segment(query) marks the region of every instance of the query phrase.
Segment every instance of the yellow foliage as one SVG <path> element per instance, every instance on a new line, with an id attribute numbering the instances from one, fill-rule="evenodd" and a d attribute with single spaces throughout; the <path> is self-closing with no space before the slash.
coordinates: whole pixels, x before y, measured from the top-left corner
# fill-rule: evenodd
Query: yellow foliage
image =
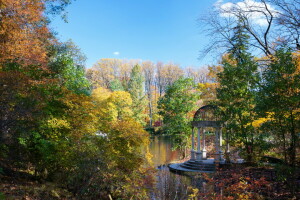
<path id="1" fill-rule="evenodd" d="M 109 98 L 111 94 L 111 92 L 107 89 L 100 87 L 94 90 L 93 91 L 92 95 L 93 99 L 99 102 L 103 101 Z"/>
<path id="2" fill-rule="evenodd" d="M 201 99 L 206 102 L 211 101 L 216 99 L 216 90 L 219 86 L 219 83 L 198 83 L 197 88 L 197 90 L 201 92 Z"/>
<path id="3" fill-rule="evenodd" d="M 69 122 L 66 120 L 64 119 L 52 118 L 48 120 L 47 119 L 47 124 L 49 128 L 58 129 L 67 128 L 67 129 L 71 128 Z"/>
<path id="4" fill-rule="evenodd" d="M 224 54 L 222 57 L 222 63 L 229 63 L 229 64 L 234 66 L 235 65 L 237 64 L 237 61 L 233 59 L 232 59 L 230 54 Z"/>
<path id="5" fill-rule="evenodd" d="M 263 124 L 266 122 L 270 121 L 274 119 L 272 116 L 274 113 L 268 113 L 267 117 L 265 118 L 260 118 L 253 121 L 252 124 L 253 127 L 258 128 Z"/>
<path id="6" fill-rule="evenodd" d="M 209 70 L 207 77 L 208 75 L 208 78 L 214 81 L 217 81 L 217 74 L 223 71 L 223 67 L 220 65 L 211 65 L 213 66 L 208 66 L 208 70 Z"/>
<path id="7" fill-rule="evenodd" d="M 292 54 L 294 59 L 296 63 L 297 69 L 295 73 L 298 74 L 300 73 L 300 51 L 297 51 Z"/>
<path id="8" fill-rule="evenodd" d="M 133 114 L 131 107 L 132 103 L 132 99 L 131 98 L 130 93 L 123 91 L 119 91 L 111 92 L 108 90 L 100 87 L 100 88 L 95 89 L 92 95 L 94 101 L 96 105 L 98 117 L 105 120 L 114 121 L 122 119 L 125 119 L 132 116 Z"/>
<path id="9" fill-rule="evenodd" d="M 188 200 L 197 200 L 198 199 L 198 195 L 199 191 L 197 188 L 192 188 L 192 193 L 189 195 Z"/>

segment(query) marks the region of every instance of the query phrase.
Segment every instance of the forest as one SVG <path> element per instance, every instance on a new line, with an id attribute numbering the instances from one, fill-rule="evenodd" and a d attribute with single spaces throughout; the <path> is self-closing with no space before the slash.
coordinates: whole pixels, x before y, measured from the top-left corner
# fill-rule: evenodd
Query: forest
<path id="1" fill-rule="evenodd" d="M 296 199 L 300 198 L 300 51 L 300 0 L 273 0 L 247 1 L 236 3 L 232 1 L 215 9 L 199 20 L 212 42 L 201 52 L 208 55 L 214 51 L 219 51 L 218 63 L 200 67 L 183 67 L 171 62 L 158 62 L 128 59 L 102 58 L 90 68 L 86 68 L 85 63 L 86 57 L 73 41 L 60 41 L 53 30 L 48 27 L 53 15 L 64 18 L 71 0 L 0 0 L 0 199 L 188 199 Z M 223 133 L 233 152 L 237 152 L 246 161 L 242 168 L 234 166 L 228 170 L 216 172 L 212 177 L 204 174 L 210 189 L 205 191 L 193 186 L 186 186 L 186 192 L 178 197 L 174 188 L 168 188 L 169 194 L 156 192 L 163 189 L 157 187 L 157 170 L 151 160 L 152 156 L 148 148 L 151 135 L 167 135 L 171 136 L 176 148 L 182 152 L 182 159 L 188 159 L 191 143 L 190 139 L 192 131 L 191 122 L 197 109 L 208 104 L 217 106 L 219 115 L 224 123 Z M 255 13 L 260 13 L 265 23 L 262 27 L 253 22 Z M 265 177 L 265 171 L 272 171 L 274 178 Z M 256 177 L 255 170 L 261 170 L 260 176 Z"/>

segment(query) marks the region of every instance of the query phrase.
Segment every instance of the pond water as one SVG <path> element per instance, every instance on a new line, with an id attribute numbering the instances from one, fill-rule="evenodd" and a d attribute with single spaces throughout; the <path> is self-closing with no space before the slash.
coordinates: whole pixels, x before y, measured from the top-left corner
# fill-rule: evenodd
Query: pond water
<path id="1" fill-rule="evenodd" d="M 180 152 L 177 150 L 172 150 L 172 142 L 170 136 L 151 136 L 150 140 L 150 144 L 149 149 L 151 154 L 153 155 L 152 160 L 155 167 L 166 164 L 168 164 L 173 161 L 181 159 L 180 158 Z"/>
<path id="2" fill-rule="evenodd" d="M 166 165 L 173 161 L 179 160 L 181 156 L 180 150 L 172 150 L 173 144 L 172 146 L 172 141 L 170 136 L 152 136 L 150 141 L 150 145 L 149 149 L 151 154 L 153 155 L 152 160 L 155 167 L 156 167 L 161 166 L 156 175 L 156 189 L 150 194 L 152 200 L 161 200 L 176 199 L 183 200 L 187 199 L 192 192 L 191 188 L 200 188 L 203 184 L 203 179 L 201 176 L 181 175 L 171 173 Z M 165 165 L 164 167 L 160 165 Z"/>

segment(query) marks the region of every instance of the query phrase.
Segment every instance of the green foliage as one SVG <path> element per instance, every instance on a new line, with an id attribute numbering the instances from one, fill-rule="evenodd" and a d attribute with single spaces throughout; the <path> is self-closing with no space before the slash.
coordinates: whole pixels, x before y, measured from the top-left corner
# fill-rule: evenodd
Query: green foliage
<path id="1" fill-rule="evenodd" d="M 222 62 L 223 70 L 218 76 L 220 82 L 220 86 L 217 90 L 217 103 L 222 111 L 222 119 L 226 124 L 227 131 L 231 131 L 234 135 L 232 139 L 238 142 L 242 142 L 245 146 L 246 150 L 247 158 L 250 162 L 252 160 L 255 137 L 255 131 L 252 123 L 255 119 L 255 114 L 254 110 L 255 102 L 255 92 L 256 84 L 259 79 L 257 72 L 258 65 L 253 59 L 253 58 L 247 51 L 247 35 L 245 35 L 241 26 L 236 27 L 235 35 L 232 39 L 233 48 L 230 49 L 228 58 L 224 58 Z"/>
<path id="2" fill-rule="evenodd" d="M 84 63 L 86 58 L 80 51 L 76 45 L 69 41 L 69 42 L 56 46 L 52 46 L 50 50 L 51 50 L 51 63 L 49 64 L 50 68 L 53 73 L 52 76 L 59 79 L 62 85 L 66 87 L 70 90 L 78 94 L 82 94 L 89 95 L 90 93 L 90 89 L 91 85 L 85 76 L 85 72 Z"/>
<path id="3" fill-rule="evenodd" d="M 165 95 L 159 99 L 158 108 L 160 109 L 159 113 L 163 118 L 163 129 L 165 133 L 170 134 L 174 136 L 177 136 L 175 140 L 177 144 L 182 145 L 184 148 L 187 144 L 188 137 L 191 132 L 191 127 L 190 123 L 192 115 L 189 113 L 195 109 L 196 101 L 200 98 L 195 89 L 195 85 L 192 79 L 186 78 L 180 78 L 167 88 Z"/>
<path id="4" fill-rule="evenodd" d="M 65 19 L 63 20 L 67 21 L 67 14 L 65 10 L 67 6 L 71 4 L 72 0 L 45 0 L 46 4 L 46 13 L 52 15 L 61 15 L 62 19 Z"/>
<path id="5" fill-rule="evenodd" d="M 299 97 L 300 79 L 300 75 L 296 60 L 288 49 L 279 49 L 276 53 L 273 60 L 265 69 L 262 74 L 262 78 L 261 87 L 258 94 L 257 99 L 258 104 L 257 109 L 263 117 L 269 116 L 268 126 L 264 127 L 266 131 L 272 131 L 278 144 L 283 147 L 285 160 L 294 165 L 296 161 L 296 147 L 299 143 L 299 136 L 298 134 L 300 129 L 299 125 L 300 123 L 299 114 L 300 116 L 299 105 L 300 101 Z"/>
<path id="6" fill-rule="evenodd" d="M 128 85 L 128 91 L 131 95 L 132 100 L 132 104 L 133 118 L 142 124 L 145 125 L 145 120 L 144 120 L 146 116 L 144 112 L 145 108 L 147 104 L 146 98 L 144 92 L 144 81 L 145 81 L 142 73 L 142 69 L 139 65 L 135 65 L 132 70 L 130 76 L 129 84 Z"/>
<path id="7" fill-rule="evenodd" d="M 26 63 L 12 61 L 19 61 L 18 57 L 13 58 L 7 57 L 1 60 L 0 69 L 0 162 L 16 170 L 30 170 L 38 180 L 50 180 L 69 189 L 81 199 L 106 199 L 110 195 L 114 199 L 147 199 L 147 187 L 151 187 L 151 172 L 149 175 L 149 156 L 143 148 L 148 146 L 148 135 L 137 120 L 141 120 L 139 108 L 143 108 L 142 100 L 143 84 L 141 69 L 137 66 L 132 73 L 130 87 L 131 94 L 124 91 L 105 92 L 101 90 L 90 96 L 90 85 L 85 76 L 84 62 L 85 58 L 71 41 L 60 45 L 46 36 L 38 45 L 47 47 L 48 52 L 35 52 L 33 56 L 44 58 L 31 62 L 28 58 L 34 58 L 28 51 L 21 52 L 30 56 L 23 59 Z M 63 11 L 65 5 L 69 4 L 70 0 L 50 0 L 48 1 L 34 1 L 32 9 L 37 5 L 41 8 L 36 13 L 22 12 L 20 18 L 25 22 L 31 18 L 36 18 L 35 14 L 43 12 L 45 2 L 52 4 L 53 12 Z M 30 6 L 33 1 L 18 1 L 18 6 L 24 10 Z M 135 116 L 132 111 L 132 96 L 135 101 Z M 31 31 L 24 31 L 24 36 Z M 47 28 L 42 26 L 47 33 Z M 26 44 L 32 44 L 26 40 Z M 4 197 L 0 192 L 0 198 Z M 3 58 L 2 51 L 0 57 Z M 13 7 L 14 3 L 10 3 Z"/>
<path id="8" fill-rule="evenodd" d="M 5 195 L 1 192 L 0 193 L 0 200 L 5 200 L 6 199 Z"/>
<path id="9" fill-rule="evenodd" d="M 119 80 L 120 79 L 115 79 L 111 81 L 110 84 L 110 89 L 113 91 L 124 91 L 124 88 L 122 84 Z"/>

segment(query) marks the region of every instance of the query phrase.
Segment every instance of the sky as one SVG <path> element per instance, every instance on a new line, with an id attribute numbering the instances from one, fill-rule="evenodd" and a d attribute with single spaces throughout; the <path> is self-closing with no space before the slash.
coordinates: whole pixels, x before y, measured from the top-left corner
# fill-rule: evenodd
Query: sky
<path id="1" fill-rule="evenodd" d="M 86 67 L 89 68 L 102 58 L 136 59 L 149 60 L 155 63 L 159 61 L 166 63 L 171 62 L 179 65 L 182 67 L 193 67 L 197 68 L 209 64 L 216 63 L 215 57 L 209 55 L 200 58 L 200 53 L 208 39 L 203 32 L 198 20 L 200 16 L 205 15 L 217 0 L 76 0 L 67 8 L 68 16 L 68 23 L 66 23 L 58 17 L 54 18 L 50 26 L 58 33 L 57 37 L 62 41 L 66 41 L 70 39 L 77 45 L 87 57 Z"/>

